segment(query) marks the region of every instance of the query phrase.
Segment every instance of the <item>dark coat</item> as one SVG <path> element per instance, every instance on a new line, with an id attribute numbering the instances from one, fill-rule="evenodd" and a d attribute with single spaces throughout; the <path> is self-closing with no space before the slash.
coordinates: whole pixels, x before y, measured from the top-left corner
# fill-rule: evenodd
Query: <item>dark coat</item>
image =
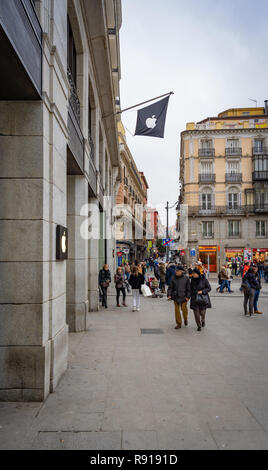
<path id="1" fill-rule="evenodd" d="M 190 281 L 188 277 L 184 274 L 181 275 L 183 276 L 174 276 L 171 281 L 170 285 L 168 289 L 168 297 L 170 297 L 176 302 L 180 304 L 185 302 L 185 298 L 190 298 L 191 289 L 190 291 Z"/>
<path id="2" fill-rule="evenodd" d="M 106 270 L 106 272 L 104 269 L 100 270 L 99 275 L 99 285 L 101 285 L 106 282 L 109 281 L 111 282 L 111 274 L 109 270 Z"/>
<path id="3" fill-rule="evenodd" d="M 132 274 L 131 275 L 129 279 L 129 284 L 131 285 L 132 289 L 139 289 L 140 291 L 141 285 L 145 284 L 144 283 L 144 277 L 143 275 L 139 273 L 138 276 L 136 276 Z"/>
<path id="4" fill-rule="evenodd" d="M 173 277 L 175 274 L 175 265 L 171 265 L 171 267 L 170 265 L 166 271 L 166 283 L 167 283 L 169 287 L 171 282 L 171 281 Z"/>
<path id="5" fill-rule="evenodd" d="M 193 278 L 192 276 L 191 283 L 191 295 L 190 308 L 192 309 L 199 308 L 199 307 L 196 303 L 196 298 L 198 291 L 202 291 L 203 294 L 207 294 L 211 291 L 211 287 L 207 278 L 203 275 L 202 274 L 200 278 Z M 211 308 L 211 302 L 208 294 L 208 306 L 205 308 Z"/>
<path id="6" fill-rule="evenodd" d="M 258 290 L 261 288 L 261 284 L 258 278 L 259 277 L 255 275 L 257 274 L 251 273 L 246 272 L 245 276 L 243 277 L 243 281 L 245 281 L 246 280 L 250 286 L 250 288 Z"/>

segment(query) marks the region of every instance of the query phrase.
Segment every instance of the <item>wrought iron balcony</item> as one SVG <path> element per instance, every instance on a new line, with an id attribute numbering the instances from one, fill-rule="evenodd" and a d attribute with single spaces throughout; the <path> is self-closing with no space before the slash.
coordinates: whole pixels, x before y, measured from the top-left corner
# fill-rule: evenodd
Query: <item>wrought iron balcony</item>
<path id="1" fill-rule="evenodd" d="M 255 181 L 268 181 L 268 171 L 254 171 L 252 174 L 252 180 Z"/>
<path id="2" fill-rule="evenodd" d="M 241 156 L 242 154 L 242 148 L 240 147 L 229 147 L 231 148 L 226 148 L 225 151 L 225 155 L 228 156 Z"/>
<path id="3" fill-rule="evenodd" d="M 200 173 L 199 176 L 199 182 L 201 183 L 205 183 L 203 182 L 207 183 L 211 182 L 214 183 L 215 181 L 215 174 L 213 173 Z"/>
<path id="4" fill-rule="evenodd" d="M 205 217 L 228 216 L 243 215 L 247 214 L 262 213 L 268 212 L 268 204 L 257 203 L 251 205 L 227 206 L 212 206 L 209 208 L 204 208 L 201 206 L 188 206 L 188 216 L 195 217 Z"/>
<path id="5" fill-rule="evenodd" d="M 267 155 L 268 157 L 268 147 L 261 146 L 263 147 L 254 146 L 253 149 L 253 153 L 254 157 L 256 155 Z"/>
<path id="6" fill-rule="evenodd" d="M 208 148 L 206 149 L 202 148 L 198 150 L 198 156 L 201 157 L 214 157 L 215 155 L 215 149 L 213 148 Z"/>
<path id="7" fill-rule="evenodd" d="M 225 175 L 225 179 L 226 183 L 238 182 L 242 182 L 242 173 L 226 173 Z"/>
<path id="8" fill-rule="evenodd" d="M 79 125 L 80 123 L 80 103 L 77 92 L 73 77 L 69 67 L 67 69 L 68 80 L 70 85 L 70 95 L 69 102 L 71 106 L 78 123 Z"/>

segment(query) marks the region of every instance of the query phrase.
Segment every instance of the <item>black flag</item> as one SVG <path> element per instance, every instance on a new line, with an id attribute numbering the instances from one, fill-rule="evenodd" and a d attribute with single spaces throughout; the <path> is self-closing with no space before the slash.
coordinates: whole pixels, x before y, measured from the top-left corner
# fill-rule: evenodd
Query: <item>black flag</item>
<path id="1" fill-rule="evenodd" d="M 170 96 L 167 97 L 153 104 L 138 110 L 137 121 L 136 126 L 135 135 L 138 135 L 163 138 L 164 134 L 165 122 L 168 104 Z"/>

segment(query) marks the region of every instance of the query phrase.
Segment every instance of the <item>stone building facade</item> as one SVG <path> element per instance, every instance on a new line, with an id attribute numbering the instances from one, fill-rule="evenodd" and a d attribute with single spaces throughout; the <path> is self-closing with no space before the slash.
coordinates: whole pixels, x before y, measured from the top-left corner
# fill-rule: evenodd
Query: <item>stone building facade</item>
<path id="1" fill-rule="evenodd" d="M 216 272 L 221 264 L 233 258 L 244 260 L 268 259 L 268 109 L 266 101 L 264 108 L 248 108 L 230 109 L 221 113 L 216 117 L 208 118 L 198 123 L 188 123 L 185 131 L 181 133 L 180 176 L 182 184 L 180 202 L 188 205 L 189 224 L 188 245 L 186 252 L 186 262 L 190 262 L 200 257 L 205 264 L 210 266 L 210 271 Z M 191 250 L 195 250 L 196 257 L 190 256 Z"/>
<path id="2" fill-rule="evenodd" d="M 119 31 L 121 24 L 121 0 L 0 0 L 0 64 L 2 72 L 0 82 L 0 309 L 0 400 L 42 401 L 53 391 L 67 367 L 68 331 L 77 332 L 88 328 L 89 312 L 99 309 L 98 272 L 104 261 L 108 262 L 113 273 L 115 266 L 115 238 L 105 239 L 105 234 L 113 222 L 112 210 L 120 181 L 120 161 L 115 113 L 118 109 L 120 70 Z M 59 226 L 68 229 L 68 259 L 57 259 L 56 245 Z"/>

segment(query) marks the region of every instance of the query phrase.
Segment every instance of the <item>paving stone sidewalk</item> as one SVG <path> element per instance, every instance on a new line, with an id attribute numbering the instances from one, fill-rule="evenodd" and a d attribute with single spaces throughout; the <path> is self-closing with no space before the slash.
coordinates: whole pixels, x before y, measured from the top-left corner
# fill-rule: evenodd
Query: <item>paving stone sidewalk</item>
<path id="1" fill-rule="evenodd" d="M 196 330 L 192 312 L 189 310 L 189 326 L 174 331 L 173 303 L 163 299 L 143 298 L 141 312 L 132 312 L 130 308 L 115 308 L 115 296 L 109 296 L 109 309 L 90 314 L 90 331 L 70 334 L 69 368 L 54 393 L 50 395 L 45 403 L 0 403 L 0 449 L 107 449 L 111 450 L 128 449 L 172 450 L 195 449 L 268 449 L 268 299 L 263 295 L 260 300 L 260 308 L 265 314 L 245 318 L 242 309 L 242 299 L 236 286 L 237 295 L 223 294 L 212 298 L 213 308 L 207 313 L 207 325 L 200 334 Z M 161 329 L 161 333 L 142 334 L 140 329 Z M 132 300 L 128 297 L 129 306 Z"/>

